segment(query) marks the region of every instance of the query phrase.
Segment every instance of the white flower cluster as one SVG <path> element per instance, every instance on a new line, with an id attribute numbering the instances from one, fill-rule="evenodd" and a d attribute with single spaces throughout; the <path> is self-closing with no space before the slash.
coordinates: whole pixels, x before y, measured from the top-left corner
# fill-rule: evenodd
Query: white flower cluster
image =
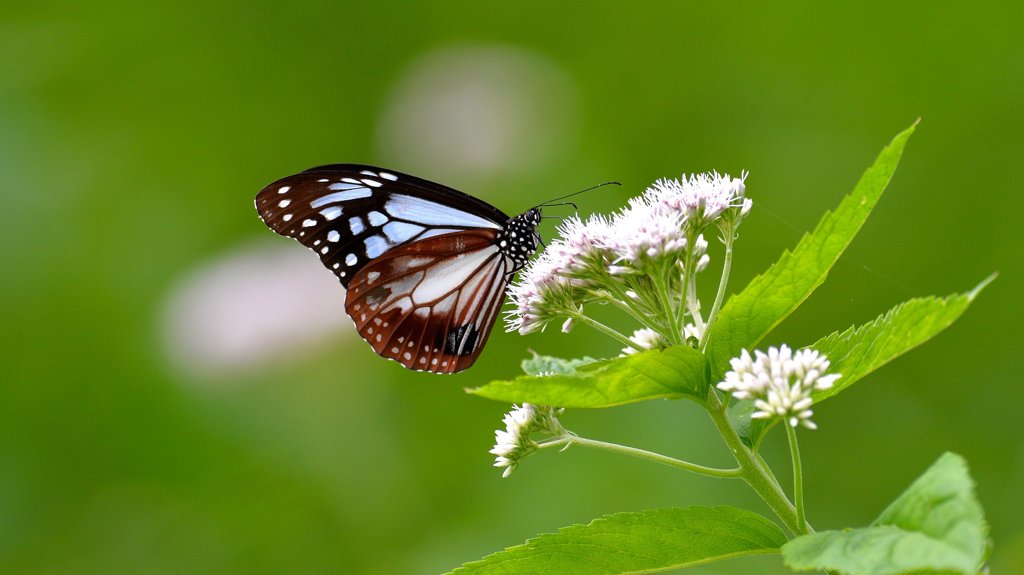
<path id="1" fill-rule="evenodd" d="M 647 189 L 643 195 L 632 199 L 627 207 L 609 217 L 594 215 L 584 221 L 577 217 L 567 218 L 558 229 L 560 238 L 552 241 L 544 252 L 524 269 L 519 281 L 508 290 L 515 307 L 507 315 L 508 331 L 518 331 L 523 334 L 542 329 L 558 309 L 577 309 L 581 304 L 573 291 L 585 290 L 595 277 L 623 276 L 653 268 L 654 264 L 687 252 L 692 256 L 697 272 L 708 266 L 707 243 L 701 232 L 716 219 L 736 225 L 749 212 L 751 201 L 745 198 L 745 173 L 738 179 L 712 172 L 684 177 L 679 180 L 661 179 Z"/>
<path id="2" fill-rule="evenodd" d="M 753 358 L 745 349 L 740 357 L 731 359 L 732 371 L 726 373 L 724 381 L 718 384 L 718 388 L 731 394 L 738 399 L 753 399 L 756 410 L 751 417 L 763 419 L 782 417 L 792 426 L 802 425 L 810 429 L 816 429 L 816 425 L 809 419 L 813 414 L 810 408 L 813 402 L 811 391 L 829 389 L 841 374 L 824 375 L 830 365 L 827 357 L 812 349 L 804 349 L 793 352 L 786 344 L 778 348 L 770 347 L 767 353 L 756 351 Z"/>
<path id="3" fill-rule="evenodd" d="M 663 338 L 659 333 L 654 330 L 647 328 L 636 329 L 629 339 L 638 347 L 646 350 L 653 349 L 662 343 Z M 626 347 L 622 349 L 622 355 L 630 355 L 638 352 L 639 350 L 633 347 Z"/>
<path id="4" fill-rule="evenodd" d="M 506 468 L 501 477 L 507 477 L 515 470 L 522 459 L 537 449 L 537 444 L 530 439 L 530 434 L 539 431 L 545 431 L 553 434 L 563 430 L 557 419 L 557 414 L 562 410 L 525 403 L 521 406 L 513 406 L 513 410 L 507 413 L 503 418 L 506 429 L 495 431 L 495 446 L 488 452 L 496 456 L 494 466 Z"/>
<path id="5" fill-rule="evenodd" d="M 688 219 L 698 221 L 705 225 L 732 208 L 738 208 L 740 218 L 745 217 L 752 206 L 752 201 L 745 197 L 745 180 L 748 173 L 744 171 L 739 179 L 713 172 L 691 175 L 688 179 L 684 176 L 681 180 L 667 179 L 659 180 L 647 190 L 645 197 L 650 204 L 661 206 L 668 211 L 684 213 Z"/>
<path id="6" fill-rule="evenodd" d="M 629 339 L 637 346 L 645 350 L 653 349 L 666 344 L 665 340 L 657 331 L 647 328 L 642 328 L 634 331 Z M 685 324 L 683 332 L 685 338 L 690 339 L 691 338 L 700 339 L 701 331 L 693 323 Z M 632 346 L 621 349 L 621 355 L 631 355 L 641 351 Z"/>

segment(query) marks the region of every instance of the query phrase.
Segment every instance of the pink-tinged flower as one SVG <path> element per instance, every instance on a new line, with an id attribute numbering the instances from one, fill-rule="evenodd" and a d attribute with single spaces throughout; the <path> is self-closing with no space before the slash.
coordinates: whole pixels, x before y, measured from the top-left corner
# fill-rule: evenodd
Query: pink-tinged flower
<path id="1" fill-rule="evenodd" d="M 645 197 L 652 205 L 658 205 L 669 211 L 683 213 L 693 225 L 700 229 L 715 220 L 728 210 L 735 208 L 740 212 L 741 217 L 746 215 L 752 204 L 745 196 L 745 180 L 748 174 L 744 171 L 738 179 L 728 175 L 711 172 L 700 174 L 685 175 L 680 179 L 660 179 L 647 189 Z"/>
<path id="2" fill-rule="evenodd" d="M 684 230 L 685 216 L 680 213 L 658 209 L 641 197 L 632 199 L 629 207 L 614 217 L 604 238 L 600 240 L 602 246 L 614 254 L 616 263 L 628 262 L 635 267 L 642 267 L 645 262 L 683 251 L 688 246 Z"/>

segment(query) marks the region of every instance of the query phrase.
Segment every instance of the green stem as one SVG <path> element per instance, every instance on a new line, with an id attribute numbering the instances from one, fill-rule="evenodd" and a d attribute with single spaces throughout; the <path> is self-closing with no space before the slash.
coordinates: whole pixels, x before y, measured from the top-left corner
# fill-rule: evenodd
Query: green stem
<path id="1" fill-rule="evenodd" d="M 607 326 L 600 322 L 583 314 L 576 312 L 567 312 L 566 316 L 585 324 L 608 336 L 613 338 L 627 346 L 639 351 L 646 351 L 648 350 L 634 342 L 624 335 L 612 328 Z"/>
<path id="2" fill-rule="evenodd" d="M 683 270 L 681 281 L 681 291 L 679 305 L 679 315 L 677 328 L 680 334 L 685 333 L 686 313 L 689 304 L 687 304 L 689 295 L 688 291 L 690 283 L 690 279 L 692 271 L 692 257 L 688 249 L 684 259 Z"/>
<path id="3" fill-rule="evenodd" d="M 707 411 L 727 446 L 741 468 L 740 476 L 764 501 L 789 530 L 794 534 L 804 533 L 798 520 L 797 511 L 781 489 L 742 441 L 738 434 L 729 421 L 717 392 L 713 389 L 708 392 Z"/>
<path id="4" fill-rule="evenodd" d="M 768 465 L 766 461 L 762 458 L 760 454 L 754 451 L 754 456 L 759 465 L 765 470 L 766 474 L 771 481 L 780 491 L 784 491 L 780 483 L 772 470 Z"/>
<path id="5" fill-rule="evenodd" d="M 696 271 L 690 276 L 690 285 L 688 290 L 689 294 L 689 298 L 688 307 L 695 326 L 701 334 L 706 333 L 705 325 L 700 312 L 700 303 L 697 297 L 696 290 Z"/>
<path id="6" fill-rule="evenodd" d="M 795 428 L 784 420 L 783 424 L 786 428 L 790 447 L 793 467 L 794 493 L 794 500 L 796 509 L 798 525 L 801 530 L 799 534 L 807 534 L 807 530 L 803 498 L 803 488 L 802 467 L 800 453 Z"/>
<path id="7" fill-rule="evenodd" d="M 701 475 L 718 478 L 740 478 L 741 469 L 722 469 L 708 467 L 677 459 L 653 452 L 627 446 L 580 437 L 570 434 L 566 434 L 537 444 L 540 449 L 563 445 L 567 447 L 576 444 L 627 455 L 659 463 Z"/>
<path id="8" fill-rule="evenodd" d="M 660 333 L 664 330 L 663 326 L 655 323 L 650 320 L 650 314 L 646 314 L 629 302 L 630 298 L 624 293 L 618 293 L 614 294 L 606 292 L 601 293 L 601 300 L 612 304 L 624 311 L 644 326 L 657 332 Z"/>
<path id="9" fill-rule="evenodd" d="M 732 263 L 733 253 L 733 243 L 736 236 L 730 228 L 727 233 L 725 245 L 725 252 L 721 277 L 717 293 L 703 333 L 700 341 L 699 350 L 704 351 L 708 341 L 708 337 L 712 327 L 716 320 L 725 296 Z"/>
<path id="10" fill-rule="evenodd" d="M 678 345 L 682 343 L 681 331 L 678 327 L 675 317 L 674 307 L 670 298 L 666 284 L 665 279 L 661 273 L 655 273 L 650 276 L 654 285 L 657 299 L 658 299 L 663 313 L 668 321 L 666 325 L 670 326 L 668 337 L 673 344 Z"/>

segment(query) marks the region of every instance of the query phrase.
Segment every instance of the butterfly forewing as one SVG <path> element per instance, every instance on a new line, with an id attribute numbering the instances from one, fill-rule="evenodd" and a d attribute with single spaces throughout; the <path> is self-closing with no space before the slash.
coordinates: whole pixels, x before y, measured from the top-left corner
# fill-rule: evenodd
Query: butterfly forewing
<path id="1" fill-rule="evenodd" d="M 507 284 L 508 262 L 495 244 L 497 231 L 486 229 L 441 235 L 396 247 L 359 270 L 350 283 L 346 300 L 346 309 L 355 322 L 358 331 L 380 355 L 401 362 L 406 368 L 450 374 L 468 368 L 480 354 L 499 311 Z"/>
<path id="2" fill-rule="evenodd" d="M 267 186 L 256 197 L 256 207 L 263 221 L 277 233 L 294 238 L 316 252 L 325 266 L 347 287 L 355 274 L 370 261 L 398 246 L 432 237 L 473 229 L 501 230 L 508 217 L 499 210 L 482 201 L 452 189 L 409 175 L 364 165 L 337 164 L 315 168 L 277 181 Z"/>

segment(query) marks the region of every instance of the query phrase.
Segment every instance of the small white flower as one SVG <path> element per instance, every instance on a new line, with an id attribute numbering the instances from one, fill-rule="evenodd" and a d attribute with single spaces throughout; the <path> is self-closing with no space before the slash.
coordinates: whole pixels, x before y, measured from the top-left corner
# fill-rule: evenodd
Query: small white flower
<path id="1" fill-rule="evenodd" d="M 684 340 L 688 340 L 692 338 L 699 341 L 703 335 L 703 330 L 699 327 L 692 323 L 687 323 L 684 327 L 683 334 Z"/>
<path id="2" fill-rule="evenodd" d="M 525 403 L 520 406 L 513 405 L 513 409 L 502 417 L 506 428 L 495 432 L 495 446 L 488 452 L 496 456 L 494 466 L 505 468 L 501 477 L 507 477 L 515 470 L 522 459 L 537 449 L 537 444 L 529 438 L 531 433 L 540 431 L 552 434 L 565 432 L 557 418 L 562 410 L 554 408 Z"/>
<path id="3" fill-rule="evenodd" d="M 635 331 L 629 339 L 638 346 L 646 350 L 653 349 L 659 346 L 663 341 L 662 336 L 657 332 L 648 328 L 642 328 Z M 622 355 L 631 355 L 640 351 L 631 346 L 622 349 Z"/>
<path id="4" fill-rule="evenodd" d="M 569 333 L 574 325 L 574 321 L 573 318 L 567 318 L 562 325 L 561 331 L 564 333 Z"/>
<path id="5" fill-rule="evenodd" d="M 753 399 L 756 410 L 750 417 L 764 419 L 782 417 L 793 427 L 799 425 L 816 430 L 816 425 L 809 419 L 813 414 L 810 408 L 813 402 L 811 392 L 830 388 L 841 375 L 837 374 L 824 375 L 829 366 L 827 357 L 812 349 L 804 349 L 794 352 L 785 344 L 778 348 L 770 347 L 767 353 L 756 351 L 754 357 L 745 349 L 739 357 L 730 360 L 732 370 L 726 373 L 724 381 L 718 384 L 718 388 L 731 394 L 738 399 Z"/>

